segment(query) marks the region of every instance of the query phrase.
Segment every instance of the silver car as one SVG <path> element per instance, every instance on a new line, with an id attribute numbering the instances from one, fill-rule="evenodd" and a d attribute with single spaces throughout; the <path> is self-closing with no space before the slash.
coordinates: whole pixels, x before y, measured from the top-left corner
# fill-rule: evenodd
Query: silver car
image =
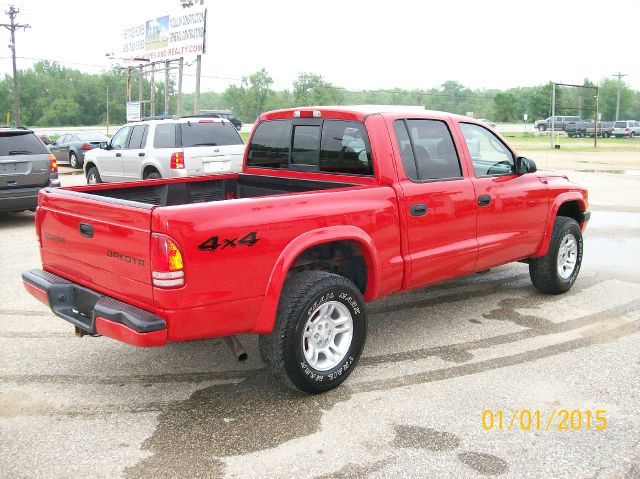
<path id="1" fill-rule="evenodd" d="M 640 136 L 640 121 L 627 120 L 625 121 L 616 121 L 613 126 L 612 135 L 618 138 L 627 137 L 632 138 L 636 136 Z"/>
<path id="2" fill-rule="evenodd" d="M 127 124 L 115 133 L 109 142 L 102 143 L 100 147 L 86 152 L 84 160 L 84 169 L 88 184 L 104 182 L 133 181 L 143 179 L 170 178 L 232 172 L 237 172 L 241 170 L 244 151 L 244 144 L 237 130 L 228 120 L 219 118 L 181 118 L 179 119 L 149 120 Z"/>

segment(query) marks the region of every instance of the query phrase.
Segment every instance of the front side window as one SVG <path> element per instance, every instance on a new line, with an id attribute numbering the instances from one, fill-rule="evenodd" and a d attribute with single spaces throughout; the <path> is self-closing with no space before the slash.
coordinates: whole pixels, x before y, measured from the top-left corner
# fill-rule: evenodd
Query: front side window
<path id="1" fill-rule="evenodd" d="M 122 149 L 126 148 L 127 140 L 132 127 L 130 126 L 126 126 L 117 131 L 116 134 L 112 137 L 111 142 L 111 149 Z"/>
<path id="2" fill-rule="evenodd" d="M 408 178 L 414 181 L 444 180 L 461 178 L 462 174 L 460 164 L 450 132 L 445 122 L 438 120 L 415 119 L 417 120 L 396 120 L 394 126 L 405 172 Z"/>
<path id="3" fill-rule="evenodd" d="M 514 159 L 511 152 L 496 135 L 482 127 L 474 124 L 460 123 L 460 127 L 464 137 L 471 158 L 476 178 L 477 177 L 507 175 L 514 173 Z"/>

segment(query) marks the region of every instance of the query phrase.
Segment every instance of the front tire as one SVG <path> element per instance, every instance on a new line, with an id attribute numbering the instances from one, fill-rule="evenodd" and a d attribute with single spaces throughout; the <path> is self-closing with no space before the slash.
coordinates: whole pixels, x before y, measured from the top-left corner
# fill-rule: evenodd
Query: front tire
<path id="1" fill-rule="evenodd" d="M 544 293 L 551 294 L 560 294 L 569 290 L 575 282 L 580 270 L 583 253 L 583 241 L 581 231 L 577 222 L 571 218 L 559 216 L 555 221 L 548 251 L 544 257 L 532 259 L 529 264 L 530 277 L 535 288 Z"/>
<path id="2" fill-rule="evenodd" d="M 538 131 L 543 132 L 546 130 L 546 126 L 544 125 L 539 125 L 538 127 Z"/>
<path id="3" fill-rule="evenodd" d="M 288 386 L 309 393 L 321 393 L 337 387 L 346 379 L 356 365 L 362 351 L 366 337 L 366 315 L 364 299 L 355 284 L 345 277 L 320 271 L 304 271 L 289 278 L 283 287 L 273 332 L 259 337 L 259 352 L 267 367 Z"/>
<path id="4" fill-rule="evenodd" d="M 87 180 L 87 184 L 97 184 L 102 183 L 102 182 L 98 169 L 94 166 L 90 168 L 89 169 L 86 174 Z"/>

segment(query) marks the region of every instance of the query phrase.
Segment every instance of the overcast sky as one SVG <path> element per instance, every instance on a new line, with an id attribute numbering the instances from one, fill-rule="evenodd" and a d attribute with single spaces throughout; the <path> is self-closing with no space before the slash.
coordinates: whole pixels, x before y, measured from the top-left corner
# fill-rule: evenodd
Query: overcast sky
<path id="1" fill-rule="evenodd" d="M 204 0 L 208 10 L 208 52 L 203 59 L 203 90 L 223 91 L 229 83 L 264 67 L 274 80 L 274 89 L 289 88 L 299 72 L 319 73 L 330 82 L 349 89 L 430 88 L 453 79 L 473 88 L 503 88 L 535 85 L 549 81 L 581 83 L 585 77 L 597 81 L 620 71 L 629 75 L 623 79 L 633 88 L 640 91 L 640 38 L 638 34 L 640 3 L 636 0 L 622 3 L 584 0 L 560 1 L 420 1 L 399 0 L 380 2 L 368 0 L 258 1 Z M 17 33 L 17 56 L 72 62 L 64 65 L 96 73 L 109 66 L 105 52 L 117 51 L 122 29 L 181 8 L 179 0 L 121 0 L 83 1 L 17 0 L 14 4 L 21 10 L 17 21 L 30 24 L 32 28 Z M 3 28 L 0 32 L 0 74 L 11 73 L 9 33 Z M 19 68 L 29 67 L 34 60 L 19 58 Z M 185 79 L 185 91 L 193 90 L 193 76 Z M 2 13 L 8 8 L 7 0 L 0 0 Z M 190 67 L 184 72 L 193 75 L 196 67 Z"/>

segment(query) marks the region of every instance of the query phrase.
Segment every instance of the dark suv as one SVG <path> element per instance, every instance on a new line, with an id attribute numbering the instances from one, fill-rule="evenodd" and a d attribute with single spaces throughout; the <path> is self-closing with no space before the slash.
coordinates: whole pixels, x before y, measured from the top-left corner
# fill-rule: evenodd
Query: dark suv
<path id="1" fill-rule="evenodd" d="M 58 177 L 57 163 L 54 156 L 47 149 L 40 139 L 30 130 L 22 128 L 0 127 L 0 212 L 16 212 L 35 209 L 38 201 L 38 193 L 41 188 L 51 186 L 61 186 Z"/>

